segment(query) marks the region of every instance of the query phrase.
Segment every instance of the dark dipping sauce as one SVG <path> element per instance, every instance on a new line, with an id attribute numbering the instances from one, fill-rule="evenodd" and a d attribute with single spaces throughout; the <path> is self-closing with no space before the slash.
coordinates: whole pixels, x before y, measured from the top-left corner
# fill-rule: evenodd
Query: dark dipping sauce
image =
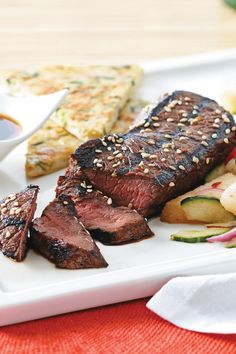
<path id="1" fill-rule="evenodd" d="M 21 132 L 21 127 L 19 123 L 12 118 L 4 115 L 0 113 L 0 140 L 5 140 L 9 139 L 14 138 L 20 134 Z"/>

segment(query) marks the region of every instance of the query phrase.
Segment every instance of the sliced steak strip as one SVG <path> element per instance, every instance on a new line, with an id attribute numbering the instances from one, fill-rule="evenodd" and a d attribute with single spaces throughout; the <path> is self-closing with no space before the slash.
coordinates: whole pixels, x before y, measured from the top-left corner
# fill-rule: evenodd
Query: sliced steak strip
<path id="1" fill-rule="evenodd" d="M 57 267 L 71 269 L 107 267 L 107 264 L 90 235 L 76 216 L 73 203 L 63 202 L 55 200 L 46 207 L 41 217 L 34 220 L 31 230 L 31 236 L 30 240 L 32 248 L 34 249 L 53 262 Z"/>
<path id="2" fill-rule="evenodd" d="M 111 197 L 115 205 L 131 206 L 143 215 L 149 217 L 158 213 L 167 201 L 194 188 L 202 182 L 205 175 L 217 164 L 221 163 L 236 143 L 235 126 L 234 120 L 231 114 L 227 112 L 214 101 L 210 99 L 193 93 L 182 91 L 175 91 L 154 106 L 148 109 L 143 123 L 123 135 L 108 135 L 101 139 L 91 140 L 80 146 L 72 157 L 67 174 L 69 176 L 76 176 L 82 171 L 94 187 Z"/>
<path id="3" fill-rule="evenodd" d="M 37 206 L 36 201 L 39 189 L 39 187 L 31 185 L 24 190 L 16 194 L 12 194 L 0 202 L 0 249 L 4 255 L 13 259 L 19 262 L 25 258 L 27 250 L 27 240 L 29 227 L 34 215 Z"/>
<path id="4" fill-rule="evenodd" d="M 84 225 L 91 233 L 93 237 L 106 244 L 119 244 L 149 237 L 153 235 L 144 218 L 135 211 L 125 207 L 113 207 L 111 199 L 104 196 L 101 192 L 94 190 L 87 180 L 81 176 L 80 178 L 74 178 L 60 177 L 57 190 L 57 195 L 60 195 L 60 198 L 64 200 L 69 197 L 73 200 L 77 214 Z"/>

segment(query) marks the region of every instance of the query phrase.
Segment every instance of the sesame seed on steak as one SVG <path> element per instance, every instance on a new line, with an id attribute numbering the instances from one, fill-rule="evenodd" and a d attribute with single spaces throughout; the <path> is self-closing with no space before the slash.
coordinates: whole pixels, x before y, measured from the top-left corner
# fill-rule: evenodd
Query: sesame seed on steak
<path id="1" fill-rule="evenodd" d="M 167 201 L 194 188 L 202 182 L 206 174 L 216 165 L 223 161 L 236 142 L 235 125 L 233 116 L 213 100 L 190 92 L 182 91 L 175 91 L 156 104 L 149 108 L 144 115 L 144 122 L 123 135 L 108 135 L 101 139 L 91 140 L 81 145 L 72 156 L 66 176 L 76 176 L 82 172 L 93 186 L 111 198 L 116 206 L 128 206 L 133 208 L 143 215 L 149 217 L 158 213 Z"/>
<path id="2" fill-rule="evenodd" d="M 0 202 L 0 249 L 4 255 L 13 259 L 19 262 L 25 258 L 27 250 L 27 245 L 28 231 L 31 222 L 34 216 L 35 211 L 37 206 L 36 201 L 39 190 L 38 186 L 29 185 L 27 188 L 20 192 L 15 194 L 11 194 Z"/>
<path id="3" fill-rule="evenodd" d="M 76 213 L 82 223 L 95 239 L 97 239 L 106 244 L 119 244 L 127 242 L 134 241 L 153 236 L 152 232 L 147 224 L 146 220 L 134 210 L 122 206 L 114 208 L 112 199 L 105 196 L 100 192 L 94 189 L 82 174 L 78 177 L 60 177 L 57 189 L 57 197 L 64 201 L 72 200 L 76 211 Z"/>

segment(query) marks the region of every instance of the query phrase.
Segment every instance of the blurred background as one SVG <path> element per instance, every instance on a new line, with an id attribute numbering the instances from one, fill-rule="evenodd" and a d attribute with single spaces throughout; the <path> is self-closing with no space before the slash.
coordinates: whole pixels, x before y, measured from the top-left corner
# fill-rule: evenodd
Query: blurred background
<path id="1" fill-rule="evenodd" d="M 1 69 L 60 63 L 66 64 L 95 63 L 113 63 L 136 62 L 151 60 L 178 55 L 182 55 L 236 47 L 236 11 L 222 0 L 91 0 L 0 0 L 0 25 Z"/>

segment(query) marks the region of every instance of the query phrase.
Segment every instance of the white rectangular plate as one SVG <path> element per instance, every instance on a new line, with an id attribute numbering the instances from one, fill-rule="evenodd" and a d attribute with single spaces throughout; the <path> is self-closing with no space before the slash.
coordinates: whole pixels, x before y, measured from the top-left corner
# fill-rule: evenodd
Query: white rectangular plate
<path id="1" fill-rule="evenodd" d="M 44 317 L 77 310 L 149 296 L 153 294 L 169 279 L 178 275 L 190 275 L 234 271 L 236 264 L 236 249 L 226 250 L 219 244 L 187 244 L 170 241 L 169 237 L 172 232 L 190 226 L 161 224 L 156 217 L 148 222 L 156 236 L 137 243 L 119 246 L 106 246 L 99 244 L 102 253 L 109 264 L 108 269 L 74 270 L 68 270 L 56 269 L 52 263 L 31 251 L 24 262 L 18 264 L 0 255 L 0 325 L 5 325 Z M 164 92 L 179 89 L 189 90 L 219 100 L 222 92 L 228 89 L 236 88 L 236 49 L 224 52 L 147 63 L 143 65 L 145 72 L 144 79 L 137 95 L 150 100 L 155 99 Z M 23 188 L 32 181 L 28 181 L 25 176 L 24 167 L 26 147 L 24 143 L 8 156 L 0 165 L 0 198 Z M 38 205 L 37 215 L 40 215 L 43 208 L 53 197 L 53 190 L 58 177 L 63 171 L 51 175 L 33 180 L 34 184 L 38 184 L 41 189 Z"/>

